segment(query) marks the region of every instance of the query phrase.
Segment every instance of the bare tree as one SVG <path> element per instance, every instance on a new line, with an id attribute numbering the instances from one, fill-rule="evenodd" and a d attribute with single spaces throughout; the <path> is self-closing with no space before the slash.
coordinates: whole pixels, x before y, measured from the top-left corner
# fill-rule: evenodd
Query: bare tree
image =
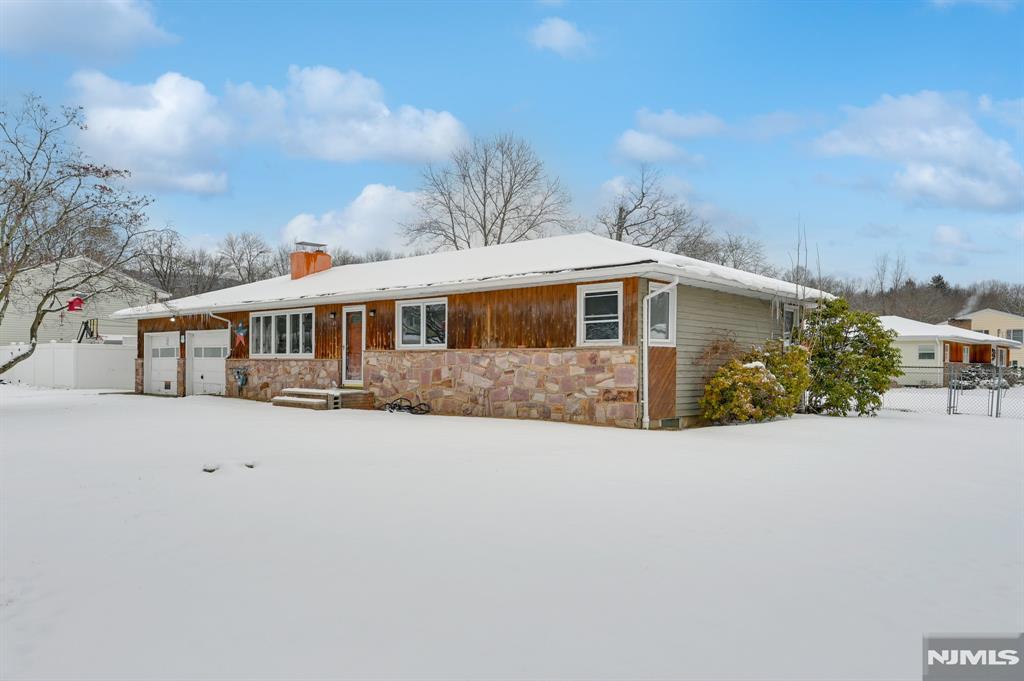
<path id="1" fill-rule="evenodd" d="M 143 243 L 137 265 L 140 270 L 141 277 L 168 293 L 177 294 L 182 278 L 182 272 L 186 253 L 181 235 L 172 230 L 163 230 L 150 235 Z"/>
<path id="2" fill-rule="evenodd" d="M 777 271 L 768 260 L 761 242 L 749 236 L 731 233 L 727 233 L 719 240 L 718 249 L 709 260 L 719 264 L 754 273 L 769 275 L 774 275 Z"/>
<path id="3" fill-rule="evenodd" d="M 219 247 L 219 254 L 230 274 L 242 283 L 250 283 L 267 278 L 274 266 L 271 260 L 272 250 L 269 244 L 260 236 L 252 232 L 243 232 L 237 235 L 229 233 L 224 238 Z"/>
<path id="4" fill-rule="evenodd" d="M 135 287 L 137 283 L 120 273 L 137 258 L 142 242 L 149 234 L 145 209 L 151 200 L 131 193 L 122 185 L 129 172 L 90 162 L 66 137 L 68 131 L 84 127 L 81 109 L 66 108 L 54 114 L 39 97 L 28 95 L 17 112 L 0 111 L 0 326 L 12 304 L 31 315 L 28 349 L 0 366 L 0 374 L 30 356 L 35 350 L 39 327 L 47 315 L 65 310 L 70 297 L 98 296 Z"/>
<path id="5" fill-rule="evenodd" d="M 568 213 L 569 197 L 557 178 L 548 178 L 542 162 L 528 143 L 507 133 L 490 139 L 476 139 L 469 145 L 453 152 L 448 164 L 442 167 L 428 166 L 422 170 L 422 185 L 418 202 L 419 219 L 403 227 L 410 243 L 419 242 L 438 248 L 461 249 L 515 242 L 542 235 L 549 228 L 567 226 L 570 222 Z"/>
<path id="6" fill-rule="evenodd" d="M 270 256 L 270 262 L 269 273 L 273 276 L 280 276 L 289 275 L 291 271 L 291 254 L 294 249 L 285 244 L 279 244 L 273 251 Z"/>
<path id="7" fill-rule="evenodd" d="M 180 295 L 195 295 L 222 288 L 228 284 L 222 275 L 223 265 L 219 255 L 200 248 L 196 248 L 189 251 L 183 256 L 182 267 L 182 285 L 179 291 Z"/>
<path id="8" fill-rule="evenodd" d="M 332 262 L 332 266 L 339 266 L 364 262 L 364 259 L 347 249 L 342 247 L 333 247 L 330 251 Z"/>
<path id="9" fill-rule="evenodd" d="M 622 189 L 596 217 L 599 231 L 604 232 L 609 238 L 638 245 L 688 254 L 699 251 L 705 254 L 714 250 L 710 227 L 703 220 L 698 220 L 693 211 L 677 196 L 666 190 L 659 171 L 645 164 L 640 167 L 639 178 L 627 182 Z"/>

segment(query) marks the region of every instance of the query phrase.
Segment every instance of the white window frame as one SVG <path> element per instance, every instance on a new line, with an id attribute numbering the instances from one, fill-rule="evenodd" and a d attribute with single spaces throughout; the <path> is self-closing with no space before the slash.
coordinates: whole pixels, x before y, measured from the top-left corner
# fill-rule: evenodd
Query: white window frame
<path id="1" fill-rule="evenodd" d="M 623 287 L 622 282 L 612 282 L 608 283 L 577 285 L 577 346 L 611 346 L 622 345 L 624 327 L 623 302 Z M 618 335 L 616 339 L 585 340 L 584 302 L 587 293 L 612 292 L 617 293 L 618 309 L 617 313 L 618 327 Z"/>
<path id="2" fill-rule="evenodd" d="M 936 358 L 936 349 L 934 344 L 917 344 L 917 361 L 934 361 Z M 922 351 L 929 352 L 932 356 L 929 358 L 921 357 Z"/>
<path id="3" fill-rule="evenodd" d="M 678 286 L 672 286 L 671 288 L 649 299 L 648 305 L 648 309 L 645 311 L 647 315 L 645 331 L 648 338 L 648 344 L 651 346 L 670 347 L 676 347 L 676 319 L 677 315 L 676 298 Z M 669 304 L 668 339 L 655 339 L 650 334 L 651 323 L 650 314 L 650 307 L 653 303 L 655 299 L 662 295 L 669 295 Z M 649 281 L 649 292 L 664 286 L 671 282 L 665 282 Z"/>
<path id="4" fill-rule="evenodd" d="M 250 312 L 249 320 L 248 336 L 247 340 L 250 358 L 257 359 L 309 359 L 315 357 L 316 345 L 316 313 L 315 308 L 300 308 L 298 309 L 285 309 Z M 290 349 L 291 333 L 291 315 L 300 315 L 299 345 L 301 350 L 302 334 L 302 325 L 301 318 L 303 314 L 311 314 L 312 327 L 311 332 L 312 347 L 310 352 L 303 353 L 279 352 L 264 353 L 256 351 L 253 340 L 254 319 L 282 315 L 286 315 L 286 349 Z M 276 322 L 272 320 L 271 327 L 272 336 L 271 345 L 272 349 L 276 348 Z"/>
<path id="5" fill-rule="evenodd" d="M 396 349 L 409 350 L 429 350 L 446 349 L 448 345 L 448 304 L 447 297 L 442 298 L 420 299 L 397 301 L 395 308 L 395 343 Z M 425 306 L 436 304 L 444 304 L 445 314 L 444 343 L 429 344 L 425 342 L 426 326 L 426 315 Z M 407 307 L 420 307 L 420 313 L 421 325 L 419 342 L 410 344 L 403 343 L 402 320 L 402 310 Z"/>
<path id="6" fill-rule="evenodd" d="M 961 356 L 962 363 L 969 364 L 971 361 L 971 346 L 967 345 L 963 345 L 962 348 L 962 358 Z"/>

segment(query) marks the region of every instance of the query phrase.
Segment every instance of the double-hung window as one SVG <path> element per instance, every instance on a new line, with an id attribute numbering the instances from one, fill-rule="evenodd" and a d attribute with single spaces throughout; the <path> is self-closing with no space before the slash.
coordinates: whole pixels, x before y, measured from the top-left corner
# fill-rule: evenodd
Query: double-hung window
<path id="1" fill-rule="evenodd" d="M 313 308 L 254 313 L 250 315 L 250 327 L 249 352 L 251 357 L 274 357 L 281 358 L 304 357 L 313 357 L 315 332 L 314 312 Z"/>
<path id="2" fill-rule="evenodd" d="M 653 346 L 675 346 L 676 289 L 676 288 L 673 286 L 649 299 L 647 329 L 649 344 Z M 664 286 L 663 283 L 651 281 L 650 286 L 652 291 Z"/>
<path id="3" fill-rule="evenodd" d="M 397 337 L 397 348 L 402 349 L 426 349 L 447 347 L 447 299 L 431 299 L 399 302 L 396 307 L 396 312 L 398 332 Z"/>
<path id="4" fill-rule="evenodd" d="M 623 290 L 621 282 L 616 283 L 583 285 L 577 287 L 577 345 L 622 345 Z"/>

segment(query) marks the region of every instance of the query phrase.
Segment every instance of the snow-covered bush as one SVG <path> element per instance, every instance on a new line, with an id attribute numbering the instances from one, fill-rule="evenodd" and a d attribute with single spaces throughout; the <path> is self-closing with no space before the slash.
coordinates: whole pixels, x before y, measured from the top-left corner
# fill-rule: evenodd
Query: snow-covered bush
<path id="1" fill-rule="evenodd" d="M 822 303 L 808 315 L 803 337 L 811 352 L 808 410 L 831 415 L 844 416 L 853 410 L 862 415 L 875 413 L 882 405 L 881 395 L 890 387 L 892 379 L 902 374 L 900 367 L 900 352 L 893 344 L 895 333 L 884 328 L 874 314 L 851 309 L 844 299 L 833 299 Z"/>
<path id="2" fill-rule="evenodd" d="M 778 415 L 791 416 L 796 412 L 810 384 L 809 362 L 809 354 L 806 348 L 798 345 L 785 346 L 782 341 L 767 341 L 763 349 L 755 348 L 740 358 L 742 362 L 761 362 L 783 387 L 784 393 L 778 398 L 779 402 L 776 408 Z"/>
<path id="3" fill-rule="evenodd" d="M 769 420 L 779 415 L 785 395 L 785 389 L 777 378 L 760 361 L 742 362 L 738 360 L 731 360 L 720 368 L 705 386 L 704 394 L 699 403 L 703 417 L 712 422 L 721 423 Z"/>

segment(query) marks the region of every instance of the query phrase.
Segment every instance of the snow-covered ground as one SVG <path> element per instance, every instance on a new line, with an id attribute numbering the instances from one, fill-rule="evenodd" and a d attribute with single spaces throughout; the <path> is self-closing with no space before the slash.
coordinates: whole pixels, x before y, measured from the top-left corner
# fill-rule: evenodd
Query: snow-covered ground
<path id="1" fill-rule="evenodd" d="M 1024 421 L 889 412 L 872 419 L 803 417 L 768 424 L 674 432 L 641 432 L 558 424 L 346 411 L 311 412 L 211 397 L 176 399 L 0 387 L 0 679 L 340 679 L 345 678 L 918 679 L 921 673 L 921 635 L 930 632 L 1012 632 L 1024 630 L 1022 461 Z"/>

